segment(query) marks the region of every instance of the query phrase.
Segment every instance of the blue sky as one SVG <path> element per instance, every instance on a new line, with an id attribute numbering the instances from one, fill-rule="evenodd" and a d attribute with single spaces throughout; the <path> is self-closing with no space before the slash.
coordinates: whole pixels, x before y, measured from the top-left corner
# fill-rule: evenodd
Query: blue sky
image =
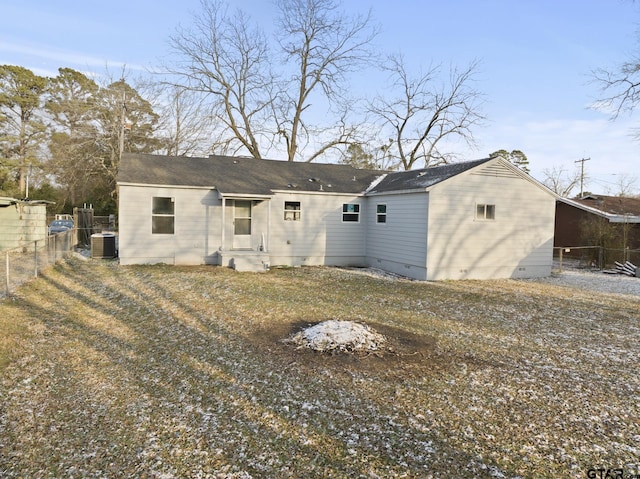
<path id="1" fill-rule="evenodd" d="M 640 111 L 611 122 L 607 113 L 590 108 L 599 95 L 598 86 L 591 81 L 591 72 L 599 67 L 612 69 L 640 49 L 638 38 L 640 3 L 627 0 L 451 0 L 447 2 L 426 0 L 350 0 L 342 3 L 349 13 L 363 12 L 371 8 L 381 33 L 376 42 L 378 50 L 391 53 L 402 52 L 411 67 L 424 69 L 433 63 L 454 64 L 464 67 L 472 60 L 481 61 L 476 86 L 485 96 L 484 114 L 489 118 L 486 125 L 475 130 L 479 150 L 458 149 L 466 159 L 483 158 L 496 149 L 520 149 L 529 157 L 533 177 L 543 179 L 543 170 L 556 166 L 572 171 L 580 158 L 587 158 L 588 189 L 597 193 L 616 192 L 622 174 L 636 179 L 635 192 L 640 194 L 640 143 L 631 137 L 630 128 L 640 127 Z M 117 78 L 124 64 L 132 74 L 153 67 L 168 53 L 168 38 L 179 24 L 189 25 L 192 13 L 199 11 L 199 0 L 166 1 L 162 0 L 111 0 L 107 2 L 56 0 L 5 0 L 0 10 L 5 20 L 0 31 L 0 64 L 22 65 L 41 75 L 54 76 L 60 66 L 103 73 L 107 67 Z M 273 30 L 273 8 L 268 0 L 236 0 L 229 3 L 248 12 L 267 30 Z M 354 80 L 370 90 L 380 83 L 369 77 L 359 79 L 356 74 Z"/>

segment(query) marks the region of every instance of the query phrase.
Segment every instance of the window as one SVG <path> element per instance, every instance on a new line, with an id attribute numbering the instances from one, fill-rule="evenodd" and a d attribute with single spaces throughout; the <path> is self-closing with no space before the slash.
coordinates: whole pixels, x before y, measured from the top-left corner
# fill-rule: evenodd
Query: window
<path id="1" fill-rule="evenodd" d="M 300 217 L 301 213 L 300 208 L 300 202 L 294 202 L 286 201 L 284 208 L 284 221 L 300 221 Z"/>
<path id="2" fill-rule="evenodd" d="M 342 221 L 345 222 L 359 222 L 360 204 L 343 204 L 343 208 Z"/>
<path id="3" fill-rule="evenodd" d="M 175 199 L 171 197 L 152 197 L 152 234 L 174 234 L 174 223 Z"/>
<path id="4" fill-rule="evenodd" d="M 477 204 L 476 211 L 476 219 L 487 220 L 495 220 L 495 205 L 489 204 Z"/>
<path id="5" fill-rule="evenodd" d="M 386 223 L 387 215 L 386 204 L 377 204 L 376 213 L 376 222 L 379 223 Z"/>

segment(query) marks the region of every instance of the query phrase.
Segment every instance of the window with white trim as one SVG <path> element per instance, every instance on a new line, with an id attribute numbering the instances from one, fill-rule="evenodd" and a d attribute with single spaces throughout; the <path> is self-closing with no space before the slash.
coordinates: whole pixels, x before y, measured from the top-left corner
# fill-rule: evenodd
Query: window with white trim
<path id="1" fill-rule="evenodd" d="M 476 204 L 476 219 L 483 220 L 495 220 L 495 204 Z"/>
<path id="2" fill-rule="evenodd" d="M 342 222 L 359 222 L 360 208 L 360 204 L 343 204 L 342 215 Z"/>
<path id="3" fill-rule="evenodd" d="M 386 223 L 387 219 L 387 205 L 385 204 L 377 204 L 376 209 L 376 222 L 382 224 Z"/>
<path id="4" fill-rule="evenodd" d="M 284 221 L 300 221 L 301 217 L 301 202 L 285 201 L 284 206 Z"/>
<path id="5" fill-rule="evenodd" d="M 175 212 L 175 199 L 172 197 L 152 197 L 152 234 L 174 234 Z"/>

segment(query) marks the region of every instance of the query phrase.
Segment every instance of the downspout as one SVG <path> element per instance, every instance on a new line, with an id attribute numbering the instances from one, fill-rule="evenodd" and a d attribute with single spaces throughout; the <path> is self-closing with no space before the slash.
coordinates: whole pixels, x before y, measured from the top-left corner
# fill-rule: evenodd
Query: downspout
<path id="1" fill-rule="evenodd" d="M 223 195 L 221 198 L 222 202 L 221 224 L 221 237 L 220 250 L 223 251 L 225 250 L 225 219 L 226 203 L 226 199 Z"/>
<path id="2" fill-rule="evenodd" d="M 264 248 L 265 252 L 269 252 L 270 239 L 271 225 L 271 199 L 269 199 L 268 202 L 268 209 L 267 222 L 268 220 L 267 229 L 267 244 L 264 245 Z"/>

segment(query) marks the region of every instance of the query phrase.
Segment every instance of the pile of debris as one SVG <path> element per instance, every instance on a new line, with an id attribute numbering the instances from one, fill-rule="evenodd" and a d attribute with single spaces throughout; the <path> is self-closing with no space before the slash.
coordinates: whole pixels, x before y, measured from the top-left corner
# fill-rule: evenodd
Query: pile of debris
<path id="1" fill-rule="evenodd" d="M 387 341 L 386 337 L 366 325 L 350 321 L 328 320 L 305 329 L 286 339 L 285 342 L 296 345 L 297 349 L 308 348 L 317 351 L 334 353 L 339 352 L 362 352 L 381 351 Z"/>
<path id="2" fill-rule="evenodd" d="M 630 262 L 631 261 L 626 261 L 624 264 L 616 261 L 615 264 L 615 269 L 609 270 L 604 270 L 605 273 L 616 274 L 623 274 L 629 276 L 640 277 L 640 272 L 637 266 Z"/>

